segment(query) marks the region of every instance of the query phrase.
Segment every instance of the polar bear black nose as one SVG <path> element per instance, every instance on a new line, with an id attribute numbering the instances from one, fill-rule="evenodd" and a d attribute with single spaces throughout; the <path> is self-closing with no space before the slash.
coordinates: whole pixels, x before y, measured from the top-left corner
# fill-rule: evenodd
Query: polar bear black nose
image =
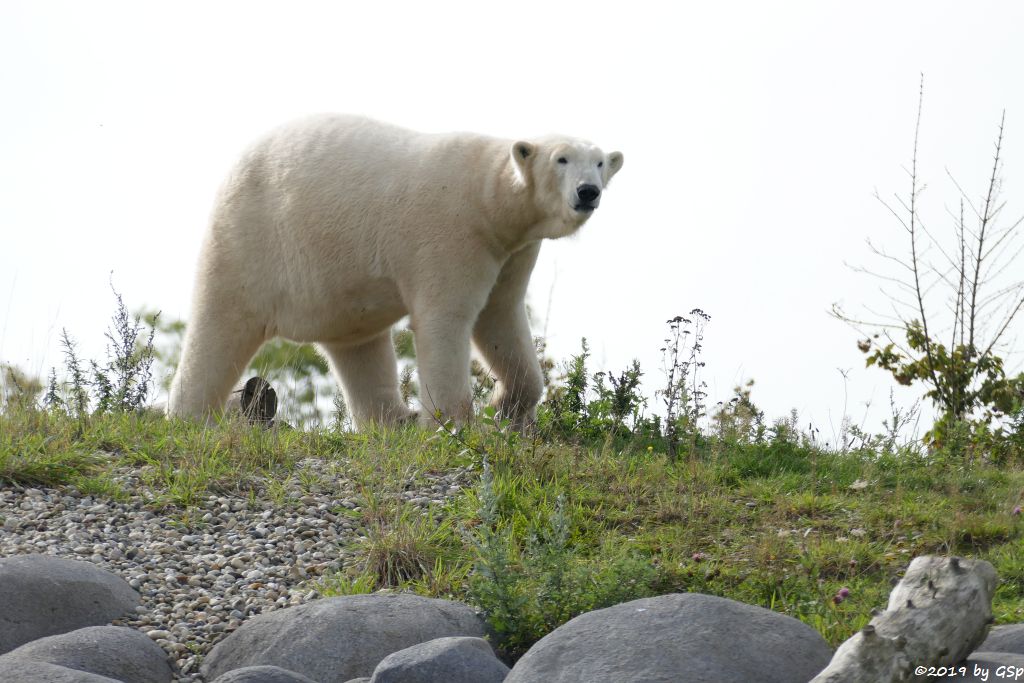
<path id="1" fill-rule="evenodd" d="M 583 184 L 578 187 L 577 194 L 580 200 L 588 203 L 593 201 L 600 196 L 600 190 L 597 186 L 590 184 Z"/>

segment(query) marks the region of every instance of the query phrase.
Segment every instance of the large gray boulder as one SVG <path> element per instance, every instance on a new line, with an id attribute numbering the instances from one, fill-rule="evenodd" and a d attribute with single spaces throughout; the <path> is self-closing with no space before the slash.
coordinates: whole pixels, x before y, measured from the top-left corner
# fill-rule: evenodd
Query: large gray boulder
<path id="1" fill-rule="evenodd" d="M 119 680 L 44 662 L 26 661 L 15 661 L 0 667 L 0 680 L 7 682 L 28 683 L 124 683 Z"/>
<path id="2" fill-rule="evenodd" d="M 717 597 L 693 593 L 684 593 L 641 599 L 586 613 L 559 627 L 535 644 L 514 666 L 505 683 L 619 683 L 623 681 L 709 683 L 806 683 L 828 664 L 833 651 L 815 630 L 795 619 L 765 609 Z"/>
<path id="3" fill-rule="evenodd" d="M 43 662 L 114 679 L 139 683 L 170 683 L 173 679 L 173 672 L 167 660 L 167 654 L 145 634 L 133 628 L 112 626 L 93 626 L 58 635 L 38 639 L 0 656 L 0 674 L 8 667 L 15 663 Z M 0 680 L 6 680 L 0 675 Z"/>
<path id="4" fill-rule="evenodd" d="M 1010 681 L 1017 681 L 1024 680 L 1024 655 L 1006 652 L 976 651 L 963 662 L 948 668 L 957 668 L 964 667 L 967 671 L 962 675 L 953 678 L 937 677 L 933 679 L 945 683 L 972 683 Z"/>
<path id="5" fill-rule="evenodd" d="M 374 594 L 328 598 L 260 615 L 245 622 L 239 629 L 216 645 L 205 659 L 202 668 L 203 673 L 210 681 L 231 670 L 247 666 L 271 665 L 302 674 L 320 683 L 343 683 L 353 678 L 371 675 L 377 664 L 389 654 L 422 642 L 448 636 L 484 636 L 484 624 L 471 607 L 455 602 L 403 594 Z"/>
<path id="6" fill-rule="evenodd" d="M 1024 624 L 1012 624 L 993 627 L 985 641 L 977 648 L 977 652 L 1006 652 L 1024 655 Z"/>
<path id="7" fill-rule="evenodd" d="M 318 683 L 305 676 L 276 666 L 264 666 L 245 667 L 230 671 L 217 678 L 213 683 Z"/>
<path id="8" fill-rule="evenodd" d="M 489 644 L 483 639 L 472 637 L 445 637 L 418 644 L 391 654 L 384 658 L 375 669 L 370 683 L 503 683 L 510 669 L 496 657 Z"/>
<path id="9" fill-rule="evenodd" d="M 133 610 L 140 600 L 138 594 L 121 578 L 90 563 L 44 555 L 27 555 L 0 558 L 0 653 L 4 653 L 32 640 L 89 626 L 102 625 Z"/>

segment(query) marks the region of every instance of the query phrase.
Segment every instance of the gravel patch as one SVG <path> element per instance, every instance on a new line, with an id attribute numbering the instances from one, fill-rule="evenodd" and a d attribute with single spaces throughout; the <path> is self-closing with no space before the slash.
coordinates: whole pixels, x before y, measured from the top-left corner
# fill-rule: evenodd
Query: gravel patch
<path id="1" fill-rule="evenodd" d="M 266 497 L 234 494 L 210 495 L 195 508 L 155 511 L 138 469 L 119 469 L 114 479 L 134 495 L 126 502 L 114 502 L 67 489 L 5 487 L 0 490 L 0 556 L 40 553 L 88 561 L 121 576 L 141 594 L 142 602 L 135 614 L 112 623 L 137 627 L 168 652 L 178 668 L 178 682 L 203 681 L 198 664 L 217 641 L 238 628 L 247 617 L 320 598 L 314 584 L 320 577 L 361 563 L 359 544 L 366 540 L 360 514 L 362 502 L 355 483 L 334 468 L 333 463 L 311 458 L 302 461 L 284 485 L 284 500 L 279 505 Z M 425 515 L 457 495 L 475 476 L 470 468 L 461 468 L 442 474 L 424 475 L 419 482 L 408 481 L 398 498 L 423 510 Z"/>

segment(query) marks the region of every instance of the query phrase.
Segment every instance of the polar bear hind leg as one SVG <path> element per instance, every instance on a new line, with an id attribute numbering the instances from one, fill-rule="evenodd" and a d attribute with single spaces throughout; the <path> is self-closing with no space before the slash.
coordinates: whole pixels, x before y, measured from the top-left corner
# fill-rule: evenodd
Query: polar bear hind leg
<path id="1" fill-rule="evenodd" d="M 171 388 L 169 400 L 169 413 L 177 417 L 208 418 L 222 412 L 232 389 L 266 337 L 265 326 L 237 310 L 224 306 L 217 306 L 211 301 L 197 307 L 187 328 L 180 364 Z"/>
<path id="2" fill-rule="evenodd" d="M 335 375 L 343 388 L 347 404 L 357 428 L 361 429 L 371 423 L 396 424 L 407 421 L 413 414 L 401 397 L 398 386 L 397 361 L 389 328 L 369 341 L 356 345 L 333 343 L 320 343 L 320 347 L 328 358 Z"/>

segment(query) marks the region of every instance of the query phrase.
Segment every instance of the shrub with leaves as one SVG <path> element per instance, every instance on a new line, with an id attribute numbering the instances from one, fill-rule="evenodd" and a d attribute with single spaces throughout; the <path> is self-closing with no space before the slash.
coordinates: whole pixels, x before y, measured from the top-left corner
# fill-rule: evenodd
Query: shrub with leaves
<path id="1" fill-rule="evenodd" d="M 637 361 L 618 374 L 601 371 L 590 375 L 586 364 L 591 352 L 585 337 L 581 342 L 581 352 L 563 364 L 561 383 L 549 388 L 548 397 L 538 410 L 538 423 L 542 431 L 552 437 L 579 443 L 606 440 L 622 445 L 638 435 L 649 436 L 658 432 L 658 421 L 645 417 L 644 411 L 648 403 L 641 390 L 641 378 L 643 374 Z"/>
<path id="2" fill-rule="evenodd" d="M 144 326 L 139 315 L 131 316 L 120 294 L 113 290 L 116 301 L 116 308 L 111 327 L 107 331 L 107 362 L 103 365 L 90 361 L 97 398 L 96 412 L 124 412 L 139 411 L 145 406 L 152 382 L 152 367 L 155 357 L 153 342 L 156 329 L 150 328 L 148 336 L 142 336 Z"/>
<path id="3" fill-rule="evenodd" d="M 972 345 L 958 344 L 950 350 L 942 343 L 929 340 L 920 321 L 913 320 L 907 325 L 906 338 L 910 353 L 899 350 L 893 342 L 880 347 L 864 341 L 860 347 L 867 355 L 867 366 L 875 365 L 890 372 L 899 384 L 908 385 L 919 382 L 929 387 L 924 394 L 943 411 L 925 437 L 937 447 L 952 448 L 964 453 L 974 451 L 973 446 L 980 446 L 994 421 L 1011 415 L 1024 407 L 1024 373 L 1008 377 L 1005 372 L 1003 359 L 989 352 L 980 352 Z"/>
<path id="4" fill-rule="evenodd" d="M 152 385 L 152 368 L 155 358 L 154 343 L 155 327 L 150 325 L 148 335 L 144 334 L 144 325 L 140 315 L 130 315 L 120 294 L 112 287 L 116 302 L 116 309 L 110 326 L 107 331 L 106 362 L 100 363 L 92 359 L 86 364 L 78 355 L 76 343 L 66 330 L 62 330 L 61 343 L 65 358 L 66 382 L 58 382 L 56 371 L 51 371 L 45 402 L 50 408 L 62 410 L 79 419 L 84 419 L 91 413 L 136 412 L 144 410 Z"/>
<path id="5" fill-rule="evenodd" d="M 512 524 L 502 516 L 500 500 L 495 492 L 493 471 L 485 458 L 483 474 L 479 488 L 479 523 L 468 534 L 475 556 L 468 589 L 471 602 L 480 607 L 497 638 L 496 646 L 511 658 L 517 658 L 542 637 L 579 614 L 626 601 L 655 594 L 659 576 L 658 571 L 649 561 L 625 551 L 607 548 L 591 555 L 574 545 L 572 518 L 564 495 L 559 496 L 547 517 L 532 523 L 522 536 L 517 534 Z"/>
<path id="6" fill-rule="evenodd" d="M 586 421 L 586 395 L 588 383 L 587 361 L 591 353 L 585 337 L 581 341 L 581 353 L 573 356 L 562 364 L 563 372 L 561 383 L 551 388 L 538 416 L 538 422 L 548 430 L 560 436 L 571 436 L 580 431 Z"/>
<path id="7" fill-rule="evenodd" d="M 910 186 L 907 197 L 897 197 L 897 206 L 878 198 L 897 220 L 905 234 L 907 255 L 897 256 L 869 244 L 883 262 L 894 266 L 893 273 L 861 270 L 879 278 L 893 305 L 894 314 L 865 321 L 852 318 L 834 304 L 832 314 L 859 329 L 865 325 L 879 330 L 858 342 L 859 349 L 867 355 L 867 365 L 885 369 L 902 385 L 922 384 L 940 415 L 924 438 L 935 448 L 948 451 L 953 447 L 966 456 L 988 448 L 993 426 L 1019 410 L 1024 401 L 1024 373 L 1008 377 L 997 350 L 1024 308 L 1024 281 L 1019 278 L 1020 229 L 1024 217 L 1005 224 L 1000 219 L 1004 204 L 999 196 L 1005 114 L 999 124 L 990 175 L 980 201 L 973 201 L 954 179 L 960 197 L 958 213 L 951 212 L 954 228 L 951 239 L 940 239 L 921 217 L 920 201 L 924 186 L 918 176 L 918 146 L 923 98 L 922 78 L 909 174 Z"/>

